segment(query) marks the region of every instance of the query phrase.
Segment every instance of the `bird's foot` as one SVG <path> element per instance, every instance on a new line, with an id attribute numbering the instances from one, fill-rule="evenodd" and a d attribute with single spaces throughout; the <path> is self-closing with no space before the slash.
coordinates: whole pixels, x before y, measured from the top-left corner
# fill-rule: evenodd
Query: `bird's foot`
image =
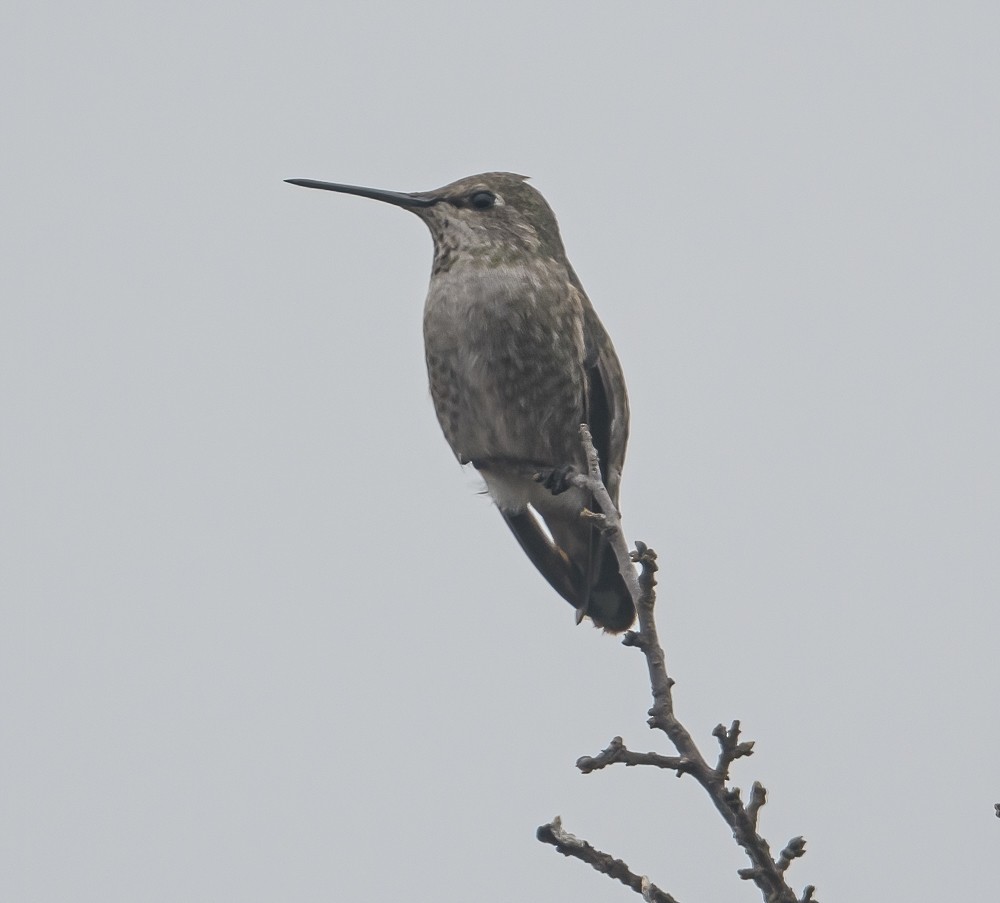
<path id="1" fill-rule="evenodd" d="M 573 465 L 565 465 L 555 468 L 547 468 L 536 473 L 532 479 L 540 483 L 554 495 L 558 495 L 567 491 L 572 485 L 569 479 L 577 473 Z"/>

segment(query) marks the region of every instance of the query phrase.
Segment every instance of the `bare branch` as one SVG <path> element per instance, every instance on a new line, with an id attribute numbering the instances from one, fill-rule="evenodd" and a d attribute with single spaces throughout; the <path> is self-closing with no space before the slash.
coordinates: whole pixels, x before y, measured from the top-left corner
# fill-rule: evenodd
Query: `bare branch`
<path id="1" fill-rule="evenodd" d="M 611 855 L 598 850 L 588 843 L 563 830 L 561 818 L 557 816 L 548 824 L 540 826 L 535 833 L 540 841 L 553 845 L 563 855 L 573 857 L 589 864 L 595 869 L 624 884 L 643 896 L 649 903 L 679 903 L 673 896 L 659 889 L 644 876 L 634 874 L 622 860 L 614 859 Z"/>
<path id="2" fill-rule="evenodd" d="M 620 516 L 601 480 L 598 456 L 589 431 L 585 425 L 581 427 L 581 438 L 587 453 L 589 475 L 574 474 L 569 479 L 593 495 L 603 516 L 603 529 L 618 558 L 620 569 L 633 597 L 638 615 L 638 630 L 629 631 L 623 636 L 622 644 L 640 649 L 646 660 L 653 700 L 648 724 L 666 734 L 680 755 L 673 757 L 631 753 L 617 737 L 598 757 L 584 757 L 576 764 L 585 774 L 618 762 L 628 765 L 649 764 L 690 774 L 705 790 L 750 860 L 752 867 L 739 870 L 740 877 L 755 882 L 767 903 L 802 903 L 813 900 L 811 885 L 799 899 L 785 882 L 784 874 L 793 860 L 805 854 L 805 842 L 801 837 L 793 838 L 775 861 L 766 842 L 757 832 L 758 812 L 766 799 L 766 791 L 760 783 L 753 784 L 749 803 L 744 805 L 738 788 L 727 786 L 730 766 L 736 759 L 751 755 L 754 742 L 739 740 L 740 724 L 735 720 L 728 730 L 720 724 L 713 732 L 720 744 L 720 754 L 715 767 L 709 766 L 692 737 L 675 715 L 672 696 L 673 680 L 669 677 L 654 618 L 656 553 L 638 541 L 635 552 L 630 553 L 621 528 Z M 572 850 L 590 848 L 586 843 L 572 839 L 579 847 L 563 844 L 562 852 L 584 858 Z M 633 562 L 640 565 L 640 574 L 636 574 Z"/>
<path id="3" fill-rule="evenodd" d="M 591 493 L 597 503 L 604 521 L 602 530 L 609 539 L 617 557 L 620 571 L 634 600 L 638 599 L 641 592 L 626 541 L 622 532 L 620 515 L 603 482 L 598 455 L 589 428 L 586 424 L 581 424 L 580 429 L 581 440 L 586 453 L 588 465 L 588 474 L 571 474 L 566 481 Z"/>
<path id="4" fill-rule="evenodd" d="M 608 747 L 595 757 L 584 756 L 577 760 L 576 767 L 586 774 L 606 767 L 612 764 L 621 763 L 627 766 L 647 765 L 675 771 L 679 777 L 688 769 L 688 763 L 681 757 L 671 757 L 652 752 L 646 753 L 638 753 L 627 749 L 620 736 L 612 739 Z"/>

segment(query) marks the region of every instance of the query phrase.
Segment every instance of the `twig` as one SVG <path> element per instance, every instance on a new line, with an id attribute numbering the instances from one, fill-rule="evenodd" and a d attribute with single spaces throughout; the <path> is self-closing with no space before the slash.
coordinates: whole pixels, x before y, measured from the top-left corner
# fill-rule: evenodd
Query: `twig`
<path id="1" fill-rule="evenodd" d="M 664 756 L 657 753 L 637 753 L 629 750 L 625 747 L 621 737 L 614 737 L 608 747 L 595 757 L 582 757 L 576 761 L 576 766 L 582 773 L 589 773 L 606 767 L 615 763 L 622 763 L 627 766 L 648 765 L 664 769 L 674 770 L 679 777 L 687 769 L 688 763 L 681 757 Z"/>
<path id="2" fill-rule="evenodd" d="M 728 730 L 720 723 L 712 732 L 718 740 L 721 748 L 718 762 L 715 771 L 722 781 L 728 780 L 729 765 L 737 758 L 751 755 L 753 751 L 754 741 L 739 743 L 740 722 L 736 719 Z"/>
<path id="3" fill-rule="evenodd" d="M 618 561 L 619 569 L 633 599 L 639 599 L 641 590 L 629 550 L 622 531 L 620 515 L 603 482 L 600 467 L 600 461 L 589 428 L 585 423 L 580 428 L 582 443 L 587 456 L 588 474 L 571 473 L 567 478 L 568 483 L 588 491 L 592 494 L 600 509 L 600 516 L 603 520 L 603 530 L 610 540 Z"/>
<path id="4" fill-rule="evenodd" d="M 644 876 L 635 875 L 625 863 L 595 848 L 590 844 L 563 830 L 561 818 L 557 816 L 553 821 L 538 828 L 535 834 L 540 841 L 553 845 L 563 855 L 573 857 L 589 864 L 595 869 L 624 884 L 642 895 L 644 899 L 653 903 L 679 903 L 674 897 L 656 887 Z"/>

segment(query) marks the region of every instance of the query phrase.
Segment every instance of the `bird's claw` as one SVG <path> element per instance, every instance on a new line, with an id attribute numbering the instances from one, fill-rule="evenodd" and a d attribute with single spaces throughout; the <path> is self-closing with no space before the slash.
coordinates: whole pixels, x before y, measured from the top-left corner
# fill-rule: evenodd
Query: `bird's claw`
<path id="1" fill-rule="evenodd" d="M 534 475 L 534 480 L 540 483 L 554 495 L 558 495 L 571 488 L 570 478 L 577 472 L 571 464 L 543 470 Z"/>

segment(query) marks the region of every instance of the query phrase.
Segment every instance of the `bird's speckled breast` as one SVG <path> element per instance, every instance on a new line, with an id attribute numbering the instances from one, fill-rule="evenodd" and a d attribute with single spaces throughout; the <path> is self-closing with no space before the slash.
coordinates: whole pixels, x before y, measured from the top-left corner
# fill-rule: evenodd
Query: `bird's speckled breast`
<path id="1" fill-rule="evenodd" d="M 424 336 L 430 388 L 437 415 L 449 444 L 462 462 L 499 457 L 554 466 L 579 462 L 578 426 L 583 417 L 584 379 L 583 308 L 560 263 L 545 258 L 525 265 L 483 266 L 481 260 L 462 261 L 432 278 L 424 314 Z"/>

